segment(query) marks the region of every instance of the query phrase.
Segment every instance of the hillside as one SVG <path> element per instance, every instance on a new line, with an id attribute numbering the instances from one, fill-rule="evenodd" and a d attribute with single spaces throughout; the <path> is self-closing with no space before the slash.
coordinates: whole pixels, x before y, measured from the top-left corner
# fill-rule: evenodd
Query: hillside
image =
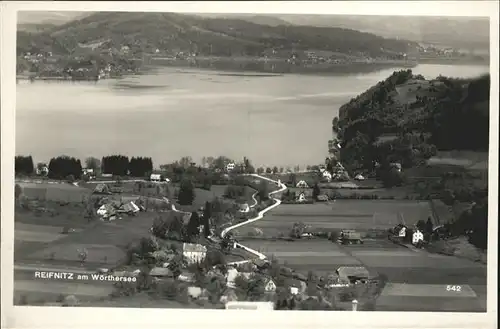
<path id="1" fill-rule="evenodd" d="M 410 70 L 397 72 L 339 108 L 339 117 L 333 120 L 334 129 L 337 133 L 342 146 L 340 154 L 342 161 L 353 170 L 373 170 L 375 163 L 400 162 L 405 169 L 419 164 L 436 154 L 436 151 L 457 150 L 487 151 L 489 139 L 489 93 L 490 79 L 488 75 L 473 79 L 456 79 L 439 77 L 435 80 L 426 80 L 423 76 L 414 76 Z"/>
<path id="2" fill-rule="evenodd" d="M 488 179 L 487 166 L 476 167 L 470 164 L 487 161 L 489 141 L 489 108 L 490 76 L 486 75 L 472 79 L 456 79 L 440 77 L 434 80 L 427 80 L 409 70 L 396 72 L 340 108 L 339 117 L 332 121 L 341 143 L 340 158 L 345 167 L 352 172 L 361 172 L 374 175 L 388 188 L 399 186 L 407 198 L 438 199 L 445 205 L 441 213 L 451 214 L 451 221 L 434 211 L 434 217 L 443 219 L 439 222 L 446 225 L 454 236 L 466 235 L 470 243 L 483 250 L 487 248 L 488 220 Z M 459 162 L 452 154 L 485 154 L 474 161 L 471 157 L 468 165 Z M 447 154 L 452 158 L 445 161 L 428 161 L 431 157 Z M 453 211 L 457 205 L 467 205 L 458 212 Z M 402 171 L 397 170 L 393 163 L 401 163 Z"/>
<path id="3" fill-rule="evenodd" d="M 108 40 L 101 48 L 129 45 L 132 52 L 142 52 L 157 49 L 197 52 L 201 55 L 226 56 L 257 56 L 269 48 L 293 51 L 308 50 L 321 50 L 346 54 L 362 54 L 373 57 L 384 56 L 399 56 L 417 45 L 405 41 L 383 38 L 370 34 L 347 29 L 304 26 L 275 26 L 255 24 L 241 19 L 208 18 L 191 15 L 168 13 L 159 13 L 99 12 L 55 27 L 40 33 L 31 33 L 24 31 L 18 31 L 18 52 L 28 51 L 45 50 L 66 54 L 71 53 L 81 44 L 87 44 Z"/>

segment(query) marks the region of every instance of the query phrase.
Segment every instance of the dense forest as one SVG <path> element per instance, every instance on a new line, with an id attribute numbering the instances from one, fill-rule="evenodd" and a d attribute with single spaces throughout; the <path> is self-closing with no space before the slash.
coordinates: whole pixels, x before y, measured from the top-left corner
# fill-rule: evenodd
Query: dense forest
<path id="1" fill-rule="evenodd" d="M 406 52 L 417 44 L 402 40 L 387 39 L 371 34 L 343 28 L 281 25 L 273 26 L 256 24 L 240 19 L 207 18 L 191 15 L 168 13 L 99 12 L 75 21 L 45 29 L 38 33 L 18 31 L 17 53 L 49 49 L 55 53 L 70 54 L 82 44 L 105 42 L 100 46 L 109 47 L 127 45 L 131 48 L 131 52 L 150 51 L 157 49 L 178 49 L 196 52 L 202 55 L 226 56 L 259 55 L 264 51 L 271 48 L 286 50 L 322 50 L 345 54 L 354 54 L 361 53 L 374 57 L 382 55 L 393 56 Z"/>
<path id="2" fill-rule="evenodd" d="M 333 119 L 333 128 L 341 144 L 340 159 L 349 169 L 369 172 L 374 170 L 377 164 L 382 165 L 397 161 L 406 169 L 422 163 L 438 151 L 447 150 L 460 150 L 487 151 L 489 138 L 489 100 L 490 76 L 486 75 L 473 79 L 457 79 L 442 77 L 432 80 L 425 80 L 423 76 L 413 75 L 411 70 L 394 72 L 391 76 L 342 106 L 339 111 L 339 117 Z"/>

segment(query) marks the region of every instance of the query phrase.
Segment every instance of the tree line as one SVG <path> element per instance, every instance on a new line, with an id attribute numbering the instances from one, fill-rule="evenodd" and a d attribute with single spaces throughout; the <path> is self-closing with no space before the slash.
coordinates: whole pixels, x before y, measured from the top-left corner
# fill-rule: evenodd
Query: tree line
<path id="1" fill-rule="evenodd" d="M 21 155 L 15 157 L 15 174 L 18 175 L 29 175 L 33 173 L 35 168 L 34 165 L 33 159 L 31 155 L 27 156 L 21 156 Z"/>
<path id="2" fill-rule="evenodd" d="M 90 157 L 85 160 L 85 164 L 88 169 L 100 170 L 104 173 L 120 176 L 147 177 L 153 170 L 153 160 L 149 157 L 132 157 L 130 160 L 127 156 L 119 155 L 112 155 L 110 156 L 104 156 L 101 161 L 95 157 Z M 82 178 L 82 165 L 81 160 L 70 156 L 62 155 L 50 159 L 48 166 L 48 177 L 56 179 L 64 179 L 71 175 L 76 179 Z M 35 167 L 33 159 L 31 155 L 27 156 L 20 155 L 15 157 L 15 175 L 30 175 L 34 173 Z"/>

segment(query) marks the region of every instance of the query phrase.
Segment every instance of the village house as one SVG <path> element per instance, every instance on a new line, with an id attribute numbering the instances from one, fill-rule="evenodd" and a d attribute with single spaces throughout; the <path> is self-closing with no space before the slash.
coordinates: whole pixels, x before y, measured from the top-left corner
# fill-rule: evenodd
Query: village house
<path id="1" fill-rule="evenodd" d="M 305 193 L 303 192 L 301 192 L 298 197 L 296 201 L 299 202 L 306 202 L 307 200 L 305 196 Z"/>
<path id="2" fill-rule="evenodd" d="M 83 175 L 88 176 L 90 179 L 94 179 L 96 176 L 95 170 L 92 168 L 83 168 L 82 171 Z"/>
<path id="3" fill-rule="evenodd" d="M 181 281 L 191 283 L 195 281 L 195 275 L 193 273 L 189 272 L 183 272 L 178 276 L 178 280 Z"/>
<path id="4" fill-rule="evenodd" d="M 249 207 L 248 203 L 242 203 L 238 205 L 240 206 L 239 207 L 238 211 L 244 213 L 248 213 L 250 211 L 250 207 Z"/>
<path id="5" fill-rule="evenodd" d="M 423 242 L 424 241 L 424 237 L 422 232 L 421 231 L 417 229 L 413 234 L 412 237 L 412 244 L 414 245 L 418 245 L 418 244 Z"/>
<path id="6" fill-rule="evenodd" d="M 38 164 L 35 170 L 36 174 L 36 175 L 47 176 L 49 172 L 49 169 L 47 165 L 43 164 Z"/>
<path id="7" fill-rule="evenodd" d="M 340 281 L 343 282 L 348 282 L 353 283 L 359 280 L 366 280 L 370 278 L 370 274 L 368 270 L 364 267 L 356 267 L 344 266 L 346 267 L 341 267 L 336 270 L 336 274 L 338 275 Z"/>
<path id="8" fill-rule="evenodd" d="M 396 162 L 394 163 L 390 163 L 391 168 L 395 168 L 398 172 L 401 172 L 402 171 L 402 167 L 401 163 L 396 163 Z"/>
<path id="9" fill-rule="evenodd" d="M 192 299 L 199 300 L 208 300 L 208 296 L 206 290 L 196 286 L 191 286 L 187 288 L 187 292 L 188 296 Z"/>
<path id="10" fill-rule="evenodd" d="M 226 171 L 230 172 L 234 170 L 236 166 L 237 165 L 233 162 L 231 162 L 227 164 L 226 167 Z"/>
<path id="11" fill-rule="evenodd" d="M 300 181 L 296 184 L 297 189 L 298 188 L 309 188 L 308 184 L 303 180 L 302 180 Z"/>
<path id="12" fill-rule="evenodd" d="M 190 264 L 202 262 L 205 258 L 206 257 L 207 249 L 205 246 L 198 244 L 183 243 L 183 256 L 187 259 Z"/>
<path id="13" fill-rule="evenodd" d="M 163 267 L 155 267 L 150 271 L 149 275 L 154 278 L 160 279 L 161 278 L 167 278 L 172 277 L 172 273 L 170 270 L 170 269 Z"/>
<path id="14" fill-rule="evenodd" d="M 327 170 L 323 170 L 322 174 L 322 178 L 328 182 L 331 182 L 332 178 L 332 174 L 328 171 Z"/>
<path id="15" fill-rule="evenodd" d="M 273 293 L 275 292 L 277 287 L 276 286 L 275 282 L 270 278 L 269 277 L 266 281 L 264 290 L 268 293 Z"/>
<path id="16" fill-rule="evenodd" d="M 155 182 L 159 182 L 163 181 L 164 178 L 163 177 L 161 174 L 156 174 L 154 173 L 150 175 L 150 181 Z"/>
<path id="17" fill-rule="evenodd" d="M 238 276 L 242 276 L 246 279 L 249 279 L 254 274 L 250 272 L 240 272 L 236 269 L 235 268 L 231 268 L 229 269 L 228 269 L 226 277 L 227 286 L 231 288 L 235 288 L 235 281 Z"/>

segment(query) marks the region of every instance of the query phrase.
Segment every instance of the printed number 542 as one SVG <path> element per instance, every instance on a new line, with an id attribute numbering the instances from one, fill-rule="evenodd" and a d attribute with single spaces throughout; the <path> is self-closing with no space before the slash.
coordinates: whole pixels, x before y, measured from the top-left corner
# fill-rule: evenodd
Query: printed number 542
<path id="1" fill-rule="evenodd" d="M 447 285 L 446 288 L 447 291 L 451 291 L 460 292 L 461 290 L 461 286 L 453 285 Z"/>

